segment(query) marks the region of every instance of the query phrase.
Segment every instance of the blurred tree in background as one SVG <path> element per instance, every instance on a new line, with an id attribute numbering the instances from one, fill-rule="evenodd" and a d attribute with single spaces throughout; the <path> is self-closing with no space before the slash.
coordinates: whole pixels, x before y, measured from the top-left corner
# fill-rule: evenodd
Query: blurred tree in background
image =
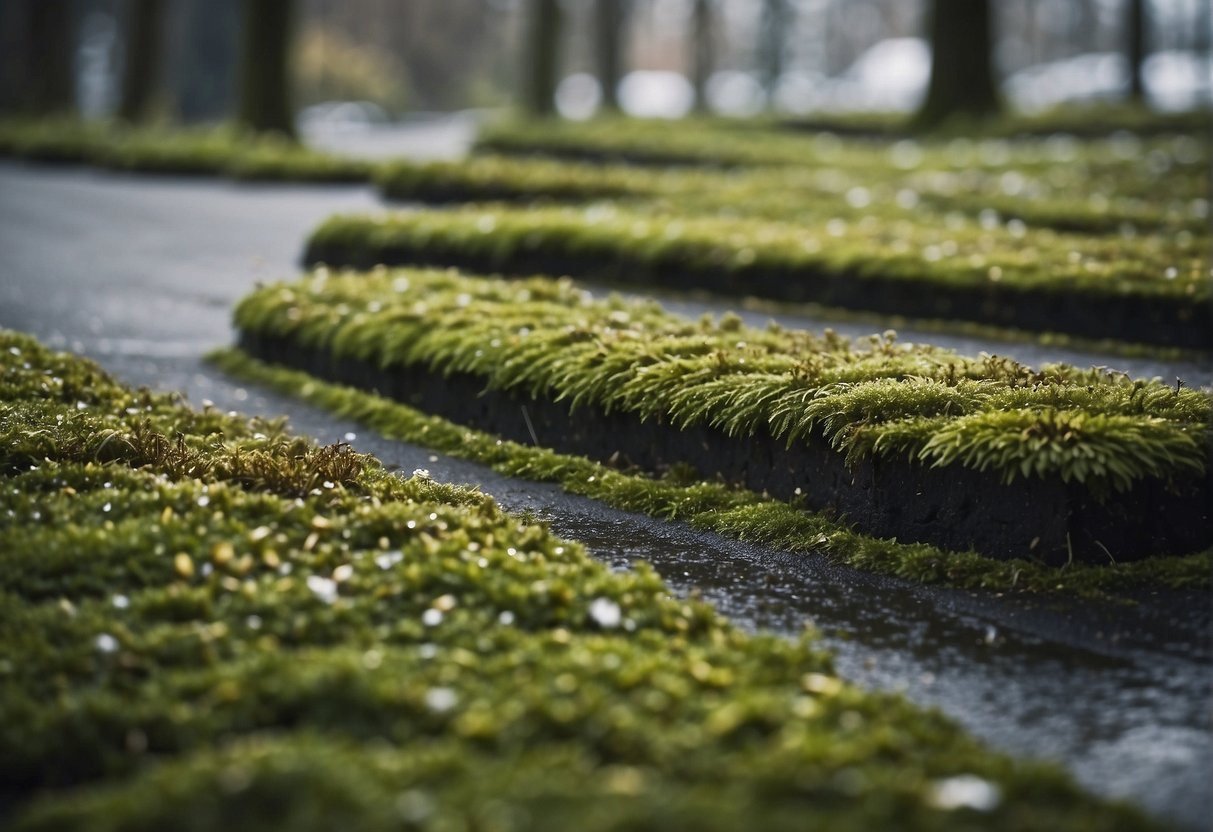
<path id="1" fill-rule="evenodd" d="M 7 0 L 0 3 L 0 39 L 0 106 L 3 110 L 31 115 L 52 115 L 72 112 L 75 108 L 75 48 L 78 19 L 72 0 Z"/>
<path id="2" fill-rule="evenodd" d="M 708 81 L 715 68 L 715 47 L 714 0 L 694 0 L 691 16 L 691 30 L 690 37 L 692 58 L 690 72 L 692 85 L 694 92 L 694 106 L 696 111 L 702 113 L 708 110 L 707 89 Z"/>
<path id="3" fill-rule="evenodd" d="M 298 104 L 304 107 L 322 102 L 355 100 L 372 102 L 394 115 L 401 115 L 409 104 L 409 73 L 405 63 L 395 55 L 376 45 L 360 44 L 340 29 L 321 25 L 316 19 L 307 22 L 300 35 L 296 53 L 295 74 Z"/>
<path id="4" fill-rule="evenodd" d="M 519 105 L 551 112 L 550 99 L 565 74 L 591 73 L 599 77 L 608 109 L 612 102 L 610 76 L 621 80 L 625 109 L 639 100 L 673 100 L 735 114 L 753 114 L 765 103 L 797 115 L 856 109 L 914 111 L 927 89 L 931 54 L 923 37 L 936 21 L 940 62 L 982 67 L 937 72 L 927 116 L 953 108 L 976 114 L 989 106 L 991 87 L 1013 106 L 1035 111 L 1076 99 L 1108 101 L 1145 93 L 1144 103 L 1173 109 L 1196 105 L 1193 86 L 1202 84 L 1207 102 L 1210 0 L 939 0 L 948 13 L 934 17 L 929 0 L 295 0 L 298 34 L 289 78 L 295 102 L 303 106 L 330 101 L 369 100 L 394 117 L 410 112 Z M 231 120 L 239 110 L 243 0 L 159 0 L 161 48 L 143 41 L 157 27 L 140 25 L 158 4 L 142 0 L 0 0 L 0 112 L 78 111 L 86 117 L 145 118 L 148 109 L 187 122 Z M 994 37 L 986 43 L 986 27 L 962 22 L 983 10 Z M 623 78 L 632 69 L 648 72 L 642 84 Z M 981 90 L 979 107 L 964 89 Z M 956 63 L 956 45 L 971 56 Z"/>
<path id="5" fill-rule="evenodd" d="M 915 120 L 919 127 L 929 129 L 955 118 L 978 120 L 999 112 L 1000 105 L 993 67 L 993 31 L 990 0 L 933 0 L 928 15 L 928 29 L 932 52 L 931 74 L 926 98 Z"/>
<path id="6" fill-rule="evenodd" d="M 245 0 L 240 47 L 239 91 L 237 121 L 243 126 L 258 132 L 272 132 L 293 138 L 295 134 L 294 114 L 289 67 L 295 8 L 294 0 Z"/>
<path id="7" fill-rule="evenodd" d="M 559 0 L 530 0 L 527 26 L 528 36 L 525 42 L 523 59 L 524 67 L 524 79 L 521 99 L 524 110 L 531 115 L 546 116 L 554 112 L 556 87 L 558 82 L 561 26 L 561 10 Z"/>
<path id="8" fill-rule="evenodd" d="M 162 72 L 163 32 L 165 17 L 165 0 L 128 0 L 126 7 L 125 44 L 120 101 L 117 114 L 120 119 L 134 123 L 148 121 L 153 107 L 153 101 Z"/>
<path id="9" fill-rule="evenodd" d="M 762 0 L 762 16 L 760 26 L 760 41 L 758 47 L 761 81 L 768 107 L 773 104 L 775 92 L 785 69 L 785 50 L 787 34 L 791 16 L 788 0 Z"/>
<path id="10" fill-rule="evenodd" d="M 170 4 L 169 38 L 171 42 L 166 70 L 171 87 L 174 109 L 179 118 L 187 122 L 209 121 L 230 118 L 236 103 L 238 47 L 241 36 L 241 0 L 174 0 Z"/>
<path id="11" fill-rule="evenodd" d="M 613 113 L 619 109 L 618 88 L 622 75 L 624 44 L 629 0 L 595 0 L 595 17 L 594 24 L 596 68 L 602 96 L 601 107 Z"/>
<path id="12" fill-rule="evenodd" d="M 1143 72 L 1147 54 L 1146 36 L 1147 26 L 1145 0 L 1128 0 L 1128 17 L 1126 29 L 1127 39 L 1127 59 L 1130 82 L 1130 98 L 1136 102 L 1144 102 L 1146 93 L 1144 76 Z"/>

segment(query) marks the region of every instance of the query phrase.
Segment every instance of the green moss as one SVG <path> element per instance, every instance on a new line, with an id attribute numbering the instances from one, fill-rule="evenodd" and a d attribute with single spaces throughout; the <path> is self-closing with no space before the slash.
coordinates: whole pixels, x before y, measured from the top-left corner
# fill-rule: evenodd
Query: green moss
<path id="1" fill-rule="evenodd" d="M 948 134 L 975 135 L 988 138 L 1062 135 L 1084 137 L 1096 137 L 1130 133 L 1144 136 L 1173 134 L 1196 135 L 1207 133 L 1213 121 L 1213 115 L 1208 108 L 1169 112 L 1160 112 L 1138 103 L 1092 102 L 1081 104 L 1071 103 L 1033 114 L 1013 112 L 977 122 L 963 122 L 944 124 L 941 129 L 928 134 L 930 138 L 947 138 Z M 909 132 L 909 121 L 904 113 L 848 113 L 831 116 L 784 119 L 769 126 L 812 132 L 835 132 L 839 134 L 890 138 L 905 137 Z"/>
<path id="2" fill-rule="evenodd" d="M 606 118 L 583 122 L 552 120 L 518 120 L 493 123 L 482 129 L 475 150 L 491 153 L 623 161 L 646 164 L 749 166 L 831 164 L 861 159 L 874 142 L 845 141 L 827 131 L 798 132 L 767 120 L 733 119 L 683 119 L 674 130 L 667 120 Z M 951 159 L 952 167 L 965 167 L 976 149 L 972 135 L 995 149 L 984 158 L 1005 163 L 1040 163 L 1044 154 L 1070 153 L 1076 141 L 1070 132 L 1086 118 L 1080 109 L 1068 110 L 1064 125 L 1055 115 L 986 125 L 990 129 L 973 131 L 973 125 L 957 125 L 954 131 L 922 141 L 928 151 Z M 1123 113 L 1125 124 L 1102 132 L 1113 135 L 1097 139 L 1091 146 L 1120 138 L 1137 126 L 1142 134 L 1154 133 L 1198 137 L 1208 132 L 1209 111 L 1168 116 Z M 1010 148 L 1002 146 L 1011 135 L 1018 138 Z M 1030 134 L 1045 134 L 1042 138 L 1030 138 Z"/>
<path id="3" fill-rule="evenodd" d="M 897 344 L 892 336 L 860 345 L 834 335 L 742 327 L 737 320 L 691 322 L 669 314 L 652 302 L 594 301 L 567 282 L 534 279 L 509 284 L 434 270 L 331 275 L 322 269 L 310 280 L 264 287 L 243 300 L 234 314 L 238 329 L 293 339 L 299 343 L 386 366 L 422 364 L 440 373 L 463 372 L 483 376 L 487 387 L 522 390 L 551 399 L 665 420 L 677 426 L 707 425 L 739 437 L 765 432 L 790 444 L 816 433 L 853 459 L 876 453 L 995 472 L 1004 480 L 1058 477 L 1094 488 L 1124 490 L 1140 479 L 1190 479 L 1206 472 L 1210 401 L 1205 393 L 1057 365 L 1036 371 L 1005 358 L 968 359 L 937 347 Z"/>
<path id="4" fill-rule="evenodd" d="M 1136 592 L 1146 588 L 1207 589 L 1210 584 L 1210 552 L 1183 557 L 1159 557 L 1136 563 L 1095 566 L 1074 564 L 1062 570 L 1023 560 L 997 561 L 972 553 L 945 552 L 927 545 L 907 545 L 862 535 L 825 516 L 720 483 L 699 481 L 675 471 L 660 479 L 622 472 L 583 458 L 557 454 L 547 449 L 514 443 L 425 414 L 383 397 L 316 379 L 305 374 L 261 363 L 234 349 L 214 353 L 210 360 L 227 372 L 254 383 L 265 385 L 366 424 L 387 437 L 420 444 L 459 457 L 487 464 L 505 475 L 558 483 L 569 492 L 591 497 L 615 507 L 684 522 L 705 530 L 791 552 L 820 553 L 840 563 L 913 581 L 1000 592 L 1062 592 L 1094 597 Z"/>
<path id="5" fill-rule="evenodd" d="M 642 276 L 659 283 L 663 272 L 692 275 L 725 273 L 742 286 L 750 276 L 777 273 L 790 282 L 833 279 L 854 283 L 882 281 L 909 284 L 945 299 L 952 289 L 982 290 L 993 287 L 1004 293 L 1040 293 L 1053 296 L 1161 299 L 1183 303 L 1196 326 L 1211 300 L 1204 244 L 1192 235 L 1129 240 L 1038 231 L 1027 246 L 1014 228 L 992 233 L 976 225 L 934 226 L 866 221 L 851 225 L 842 220 L 819 227 L 737 218 L 710 218 L 608 207 L 521 209 L 496 206 L 478 206 L 438 212 L 335 216 L 316 229 L 309 239 L 310 260 L 322 258 L 330 265 L 367 264 L 404 259 L 428 265 L 475 260 L 514 274 L 528 258 L 543 258 L 602 277 L 636 283 Z"/>
<path id="6" fill-rule="evenodd" d="M 987 148 L 985 163 L 973 157 L 971 167 L 957 168 L 954 157 L 911 142 L 888 147 L 857 144 L 839 152 L 839 158 L 793 167 L 756 167 L 726 171 L 698 168 L 643 169 L 631 166 L 480 155 L 463 162 L 420 163 L 400 161 L 384 165 L 376 179 L 388 198 L 440 202 L 626 200 L 625 204 L 656 202 L 665 212 L 703 217 L 716 215 L 824 225 L 829 220 L 911 220 L 915 225 L 954 224 L 956 213 L 991 232 L 1008 222 L 1072 232 L 1134 234 L 1155 230 L 1207 235 L 1208 201 L 1203 184 L 1208 178 L 1209 160 L 1197 141 L 1184 137 L 1146 143 L 1124 139 L 1108 146 L 1080 145 L 1079 160 L 1066 155 L 1044 161 L 1011 163 Z M 993 145 L 1010 159 L 1014 144 L 1002 142 Z"/>
<path id="7" fill-rule="evenodd" d="M 838 680 L 810 632 L 797 641 L 741 634 L 704 605 L 675 599 L 649 567 L 617 574 L 538 525 L 505 514 L 486 496 L 416 476 L 404 481 L 345 448 L 316 449 L 272 423 L 186 408 L 173 398 L 126 390 L 87 361 L 49 351 L 27 337 L 0 331 L 0 422 L 7 431 L 0 476 L 0 637 L 7 647 L 0 668 L 0 805 L 5 825 L 18 829 L 262 829 L 271 823 L 297 829 L 451 828 L 492 823 L 551 829 L 802 828 L 807 814 L 830 828 L 971 828 L 1137 829 L 1148 825 L 1135 811 L 1086 797 L 1056 770 L 990 753 L 938 714 L 920 711 L 897 696 L 864 693 Z M 992 798 L 978 810 L 946 804 L 940 790 L 954 777 L 976 778 Z"/>
<path id="8" fill-rule="evenodd" d="M 975 339 L 1013 343 L 1032 343 L 1091 354 L 1093 361 L 1100 356 L 1116 356 L 1130 358 L 1148 357 L 1160 362 L 1200 364 L 1208 359 L 1208 353 L 1200 350 L 1135 343 L 1113 338 L 1095 339 L 1057 332 L 1035 332 L 972 322 L 890 316 L 823 306 L 819 304 L 786 302 L 748 297 L 739 300 L 738 305 L 744 310 L 772 315 L 787 315 L 833 322 L 862 323 L 874 329 L 886 327 L 898 330 L 910 328 L 927 333 L 962 335 Z M 701 292 L 682 292 L 653 289 L 645 294 L 663 298 L 703 300 L 707 296 Z"/>
<path id="9" fill-rule="evenodd" d="M 6 118 L 0 122 L 0 155 L 47 162 L 69 163 L 89 161 L 104 140 L 105 128 L 92 122 L 83 122 L 75 118 L 49 117 L 36 119 L 24 118 Z"/>
<path id="10" fill-rule="evenodd" d="M 375 164 L 308 149 L 274 136 L 251 136 L 231 127 L 185 128 L 151 127 L 136 128 L 118 124 L 55 119 L 21 120 L 0 120 L 0 154 L 45 161 L 85 162 L 107 168 L 134 172 L 225 176 L 243 180 L 333 182 L 366 182 L 373 176 Z"/>

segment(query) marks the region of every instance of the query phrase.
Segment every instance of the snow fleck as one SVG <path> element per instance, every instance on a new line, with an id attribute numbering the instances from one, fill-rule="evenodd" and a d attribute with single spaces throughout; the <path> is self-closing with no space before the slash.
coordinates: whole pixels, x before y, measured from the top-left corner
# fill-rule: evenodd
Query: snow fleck
<path id="1" fill-rule="evenodd" d="M 118 609 L 127 609 L 130 604 L 129 598 L 126 596 L 121 594 L 117 594 L 112 597 L 111 602 L 114 607 Z"/>
<path id="2" fill-rule="evenodd" d="M 871 193 L 867 188 L 857 186 L 849 190 L 846 194 L 846 201 L 852 207 L 858 209 L 866 208 L 870 205 L 872 200 Z"/>
<path id="3" fill-rule="evenodd" d="M 383 570 L 387 570 L 402 561 L 403 557 L 403 553 L 397 549 L 393 551 L 387 552 L 375 556 L 374 560 L 377 566 Z"/>
<path id="4" fill-rule="evenodd" d="M 622 618 L 621 608 L 616 602 L 604 597 L 596 598 L 590 605 L 589 610 L 590 617 L 603 629 L 614 629 L 620 625 Z"/>
<path id="5" fill-rule="evenodd" d="M 332 576 L 332 581 L 339 583 L 349 580 L 353 575 L 354 571 L 352 564 L 342 564 L 334 569 Z"/>
<path id="6" fill-rule="evenodd" d="M 428 627 L 433 627 L 439 625 L 443 619 L 443 612 L 437 609 L 432 608 L 426 610 L 421 617 L 422 623 Z"/>
<path id="7" fill-rule="evenodd" d="M 965 808 L 986 812 L 995 809 L 1001 801 L 1001 791 L 998 786 L 982 778 L 969 774 L 965 774 L 939 780 L 933 783 L 928 798 L 929 804 L 940 810 L 953 810 Z"/>
<path id="8" fill-rule="evenodd" d="M 427 691 L 425 695 L 425 705 L 431 711 L 437 713 L 444 713 L 454 708 L 458 703 L 458 696 L 453 689 L 445 687 L 435 687 Z"/>
<path id="9" fill-rule="evenodd" d="M 102 633 L 96 637 L 94 644 L 98 650 L 104 653 L 111 653 L 116 651 L 119 645 L 117 639 L 113 636 L 107 633 Z"/>
<path id="10" fill-rule="evenodd" d="M 327 604 L 331 604 L 335 602 L 338 596 L 336 581 L 324 578 L 316 575 L 308 576 L 306 583 L 308 588 L 318 599 Z"/>

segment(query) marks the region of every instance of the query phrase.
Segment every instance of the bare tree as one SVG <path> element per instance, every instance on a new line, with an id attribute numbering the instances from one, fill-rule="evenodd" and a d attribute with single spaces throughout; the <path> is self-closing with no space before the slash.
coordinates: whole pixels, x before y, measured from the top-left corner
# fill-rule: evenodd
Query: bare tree
<path id="1" fill-rule="evenodd" d="M 629 0 L 595 0 L 595 48 L 598 79 L 602 90 L 602 108 L 609 111 L 617 111 L 619 107 L 617 92 L 622 73 L 623 53 Z"/>
<path id="2" fill-rule="evenodd" d="M 928 15 L 929 36 L 932 46 L 932 64 L 930 81 L 926 98 L 916 117 L 916 125 L 928 130 L 956 117 L 976 120 L 998 113 L 1000 105 L 992 64 L 992 22 L 990 0 L 933 0 Z"/>
<path id="3" fill-rule="evenodd" d="M 767 96 L 768 105 L 773 104 L 776 87 L 784 69 L 784 54 L 791 13 L 787 0 L 763 0 L 759 52 L 759 57 L 763 86 Z"/>
<path id="4" fill-rule="evenodd" d="M 118 111 L 119 118 L 132 122 L 146 121 L 150 115 L 153 98 L 160 78 L 163 53 L 163 31 L 165 15 L 165 0 L 131 0 L 127 5 L 126 38 L 120 103 Z"/>
<path id="5" fill-rule="evenodd" d="M 256 132 L 273 132 L 294 138 L 295 130 L 289 75 L 290 50 L 295 14 L 294 0 L 245 0 L 239 64 L 239 87 L 237 121 Z"/>
<path id="6" fill-rule="evenodd" d="M 75 20 L 71 0 L 34 0 L 25 4 L 26 40 L 26 87 L 21 108 L 33 114 L 44 115 L 74 111 L 75 101 L 74 77 L 75 71 Z"/>
<path id="7" fill-rule="evenodd" d="M 707 84 L 715 66 L 715 43 L 714 0 L 695 0 L 692 12 L 691 40 L 692 44 L 692 59 L 691 76 L 694 92 L 694 105 L 697 112 L 703 113 L 708 111 Z"/>
<path id="8" fill-rule="evenodd" d="M 1145 101 L 1145 90 L 1143 69 L 1147 54 L 1146 35 L 1147 16 L 1145 0 L 1129 0 L 1127 12 L 1127 57 L 1130 79 L 1130 99 L 1141 104 Z"/>
<path id="9" fill-rule="evenodd" d="M 524 71 L 525 79 L 523 94 L 523 107 L 531 115 L 540 116 L 550 115 L 554 112 L 555 92 L 559 67 L 559 45 L 561 25 L 561 12 L 558 0 L 531 0 L 529 12 L 528 31 Z"/>

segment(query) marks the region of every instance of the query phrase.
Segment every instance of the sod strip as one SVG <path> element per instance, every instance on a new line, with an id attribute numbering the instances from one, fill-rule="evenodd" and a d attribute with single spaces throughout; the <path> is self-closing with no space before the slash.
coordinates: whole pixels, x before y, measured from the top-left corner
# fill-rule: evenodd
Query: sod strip
<path id="1" fill-rule="evenodd" d="M 895 142 L 844 141 L 832 134 L 803 135 L 754 120 L 687 119 L 675 124 L 662 120 L 628 119 L 598 119 L 586 122 L 554 120 L 505 121 L 486 126 L 477 139 L 474 152 L 649 166 L 693 165 L 722 167 L 821 166 L 868 167 L 891 147 L 911 148 L 931 164 L 958 168 L 1014 165 L 1026 169 L 1061 163 L 1081 164 L 1124 163 L 1122 152 L 1134 143 L 1143 144 L 1142 138 L 1113 128 L 1094 140 L 1080 142 L 1063 127 L 1045 138 L 972 137 L 975 131 L 949 136 L 926 136 Z M 1174 121 L 1170 139 L 1203 142 L 1209 131 L 1210 115 L 1207 111 Z"/>
<path id="2" fill-rule="evenodd" d="M 657 470 L 679 463 L 784 498 L 843 513 L 865 533 L 1003 557 L 1031 557 L 1050 562 L 1132 560 L 1154 554 L 1186 554 L 1209 546 L 1207 455 L 1210 403 L 1203 393 L 1060 366 L 1035 371 L 999 358 L 967 359 L 934 347 L 897 345 L 889 336 L 858 345 L 833 335 L 744 328 L 736 318 L 689 322 L 648 303 L 594 300 L 567 282 L 537 279 L 511 284 L 441 272 L 317 274 L 299 283 L 261 288 L 241 302 L 234 317 L 245 350 L 257 357 L 398 398 L 422 409 L 514 439 Z"/>
<path id="3" fill-rule="evenodd" d="M 317 151 L 276 137 L 250 135 L 227 127 L 199 129 L 136 128 L 58 118 L 0 120 L 0 155 L 43 162 L 83 163 L 121 171 L 176 175 L 221 176 L 248 181 L 291 181 L 321 183 L 349 183 L 370 181 L 375 169 L 375 164 Z"/>
<path id="4" fill-rule="evenodd" d="M 1194 149 L 1183 144 L 1154 150 L 1165 163 L 1165 173 L 1137 162 L 1093 170 L 1085 165 L 1060 164 L 1029 173 L 1006 167 L 965 169 L 933 168 L 904 149 L 891 160 L 874 152 L 871 164 L 853 167 L 760 168 L 726 172 L 702 169 L 645 170 L 628 166 L 578 164 L 540 159 L 478 156 L 459 162 L 389 162 L 380 167 L 375 178 L 385 198 L 435 204 L 462 202 L 583 202 L 606 199 L 658 202 L 667 212 L 699 217 L 734 216 L 823 226 L 830 221 L 908 220 L 925 228 L 955 223 L 957 212 L 989 232 L 1006 222 L 1080 233 L 1135 235 L 1145 231 L 1207 235 L 1209 208 L 1207 196 L 1208 163 Z M 912 235 L 900 235 L 914 245 Z"/>
<path id="5" fill-rule="evenodd" d="M 414 443 L 457 457 L 482 463 L 507 476 L 558 484 L 567 492 L 589 497 L 620 509 L 683 522 L 700 529 L 789 552 L 821 554 L 849 566 L 910 581 L 997 592 L 1049 592 L 1099 598 L 1162 589 L 1208 591 L 1213 567 L 1209 551 L 1189 556 L 1156 557 L 1123 564 L 1090 565 L 1075 563 L 1059 569 L 1024 560 L 996 561 L 971 552 L 955 553 L 920 544 L 902 544 L 855 533 L 837 520 L 717 482 L 697 480 L 678 468 L 658 478 L 618 470 L 582 457 L 564 455 L 455 424 L 380 395 L 341 384 L 326 382 L 306 373 L 259 361 L 238 349 L 222 349 L 207 357 L 212 364 L 234 377 L 294 396 L 344 418 L 354 419 L 389 438 Z"/>
<path id="6" fill-rule="evenodd" d="M 681 291 L 703 290 L 731 296 L 752 296 L 911 317 L 948 319 L 1080 336 L 1203 350 L 1213 349 L 1213 318 L 1206 251 L 1194 236 L 1131 241 L 1036 232 L 1029 242 L 1017 229 L 987 230 L 978 225 L 928 228 L 896 223 L 831 221 L 825 228 L 755 220 L 688 217 L 592 205 L 584 209 L 472 207 L 451 211 L 332 217 L 311 234 L 304 257 L 307 263 L 366 268 L 377 264 L 447 266 L 486 273 L 566 275 Z"/>
<path id="7" fill-rule="evenodd" d="M 415 476 L 406 482 L 342 446 L 319 448 L 284 433 L 282 425 L 187 409 L 172 398 L 124 389 L 88 361 L 46 350 L 28 337 L 0 331 L 0 634 L 6 645 L 0 690 L 0 821 L 17 830 L 154 828 L 262 830 L 272 823 L 295 829 L 398 829 L 402 821 L 437 828 L 483 827 L 491 818 L 524 817 L 531 829 L 803 829 L 806 817 L 837 830 L 956 828 L 1145 829 L 1149 824 L 1133 810 L 1088 798 L 1056 770 L 991 754 L 945 719 L 890 695 L 864 693 L 838 680 L 810 634 L 795 642 L 737 632 L 705 605 L 677 600 L 648 567 L 619 575 L 544 529 L 503 513 L 484 495 Z"/>

